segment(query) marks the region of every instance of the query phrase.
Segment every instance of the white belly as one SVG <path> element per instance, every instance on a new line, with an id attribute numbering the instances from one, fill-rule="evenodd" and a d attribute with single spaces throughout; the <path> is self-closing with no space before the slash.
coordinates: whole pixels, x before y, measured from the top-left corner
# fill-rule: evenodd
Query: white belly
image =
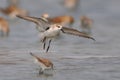
<path id="1" fill-rule="evenodd" d="M 49 38 L 53 38 L 57 36 L 59 36 L 57 35 L 61 32 L 58 30 L 54 30 L 56 31 L 48 31 L 44 32 L 45 37 Z"/>

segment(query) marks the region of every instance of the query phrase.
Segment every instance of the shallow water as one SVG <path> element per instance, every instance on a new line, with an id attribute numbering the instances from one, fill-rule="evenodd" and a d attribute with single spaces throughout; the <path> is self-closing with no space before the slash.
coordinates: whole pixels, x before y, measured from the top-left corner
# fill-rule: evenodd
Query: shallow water
<path id="1" fill-rule="evenodd" d="M 79 29 L 79 17 L 82 15 L 86 15 L 93 19 L 94 20 L 93 31 L 93 36 L 96 40 L 96 42 L 93 41 L 88 39 L 80 38 L 79 37 L 62 34 L 59 39 L 54 40 L 48 54 L 47 55 L 43 49 L 42 50 L 42 45 L 39 41 L 38 33 L 35 28 L 35 24 L 24 20 L 18 19 L 9 22 L 11 31 L 9 37 L 0 37 L 0 79 L 3 80 L 39 80 L 37 79 L 44 80 L 120 80 L 120 43 L 120 35 L 118 34 L 120 29 L 120 16 L 119 18 L 120 10 L 120 4 L 119 6 L 120 1 L 118 0 L 81 0 L 80 6 L 73 12 L 66 9 L 60 4 L 61 0 L 21 0 L 19 6 L 29 11 L 31 16 L 38 16 L 38 17 L 43 13 L 44 13 L 48 12 L 51 16 L 55 16 L 65 14 L 73 15 L 76 21 L 74 25 L 75 26 L 75 28 Z M 54 63 L 55 69 L 52 75 L 38 75 L 38 67 L 35 63 L 34 65 L 33 59 L 29 54 L 29 52 L 33 52 L 34 54 L 48 58 Z M 5 7 L 7 3 L 6 2 L 5 0 L 1 0 L 0 7 Z M 1 14 L 0 14 L 0 16 L 5 16 Z"/>

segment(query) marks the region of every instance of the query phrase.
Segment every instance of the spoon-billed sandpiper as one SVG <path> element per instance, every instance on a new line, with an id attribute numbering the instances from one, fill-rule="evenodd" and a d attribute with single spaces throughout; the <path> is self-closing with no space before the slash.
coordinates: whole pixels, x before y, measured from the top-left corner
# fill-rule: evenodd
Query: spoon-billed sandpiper
<path id="1" fill-rule="evenodd" d="M 9 24 L 8 23 L 4 18 L 0 17 L 0 27 L 1 35 L 4 36 L 6 35 L 7 37 L 9 34 Z"/>
<path id="2" fill-rule="evenodd" d="M 51 23 L 59 24 L 63 26 L 71 26 L 74 22 L 74 18 L 72 16 L 66 15 L 59 16 L 53 17 L 49 17 L 49 14 L 45 13 L 41 16 L 44 18 L 45 18 Z"/>
<path id="3" fill-rule="evenodd" d="M 45 48 L 46 39 L 50 39 L 49 42 L 46 52 L 48 52 L 52 38 L 55 38 L 57 35 L 58 37 L 58 35 L 60 32 L 61 31 L 64 33 L 73 35 L 81 37 L 88 38 L 94 40 L 96 40 L 94 38 L 81 32 L 77 30 L 72 28 L 64 27 L 58 24 L 49 24 L 48 22 L 41 18 L 32 17 L 28 16 L 18 15 L 17 17 L 30 21 L 31 21 L 37 24 L 38 29 L 41 33 L 41 41 L 44 43 L 43 48 L 44 50 Z"/>
<path id="4" fill-rule="evenodd" d="M 45 70 L 52 70 L 53 68 L 53 64 L 50 60 L 40 57 L 39 57 L 35 55 L 30 52 L 30 56 L 31 55 L 35 58 L 35 62 L 38 64 L 39 64 L 40 67 L 39 74 L 43 73 Z"/>

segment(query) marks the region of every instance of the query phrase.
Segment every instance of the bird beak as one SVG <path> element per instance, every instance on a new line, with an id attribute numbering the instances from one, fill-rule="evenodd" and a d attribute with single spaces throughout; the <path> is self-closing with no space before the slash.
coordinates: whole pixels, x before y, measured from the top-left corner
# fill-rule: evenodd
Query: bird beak
<path id="1" fill-rule="evenodd" d="M 63 29 L 60 30 L 64 33 L 65 33 Z"/>

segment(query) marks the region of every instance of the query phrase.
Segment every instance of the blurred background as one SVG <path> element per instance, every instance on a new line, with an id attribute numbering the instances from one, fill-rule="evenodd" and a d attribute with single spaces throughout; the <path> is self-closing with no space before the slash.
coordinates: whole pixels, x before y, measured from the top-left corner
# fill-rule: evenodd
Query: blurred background
<path id="1" fill-rule="evenodd" d="M 0 13 L 0 17 L 4 18 L 8 22 L 10 30 L 9 36 L 4 37 L 0 36 L 0 78 L 3 80 L 17 80 L 21 79 L 26 80 L 39 80 L 37 79 L 44 80 L 54 80 L 52 79 L 59 80 L 68 80 L 66 79 L 73 80 L 120 80 L 120 49 L 120 35 L 118 34 L 120 30 L 120 15 L 119 17 L 120 11 L 120 0 L 14 0 L 11 2 L 12 0 L 0 0 L 0 8 L 5 8 L 9 6 L 10 5 L 15 5 L 21 9 L 22 9 L 26 10 L 29 14 L 30 16 L 41 17 L 42 13 L 47 13 L 51 16 L 49 17 L 54 17 L 64 15 L 69 15 L 73 17 L 74 18 L 74 22 L 72 26 L 70 27 L 77 29 L 81 31 L 80 22 L 80 17 L 82 16 L 86 16 L 91 19 L 93 20 L 92 27 L 91 26 L 92 33 L 89 35 L 92 35 L 96 40 L 95 42 L 91 40 L 74 36 L 63 34 L 61 34 L 59 38 L 54 40 L 50 49 L 48 53 L 46 54 L 44 50 L 42 49 L 42 45 L 40 42 L 39 33 L 36 29 L 34 23 L 23 20 L 18 18 L 12 19 L 9 16 L 5 15 L 1 12 Z M 37 65 L 33 63 L 33 59 L 29 54 L 29 52 L 32 52 L 38 55 L 38 56 L 42 56 L 47 58 L 51 60 L 54 64 L 55 68 L 54 73 L 51 75 L 38 75 Z"/>

